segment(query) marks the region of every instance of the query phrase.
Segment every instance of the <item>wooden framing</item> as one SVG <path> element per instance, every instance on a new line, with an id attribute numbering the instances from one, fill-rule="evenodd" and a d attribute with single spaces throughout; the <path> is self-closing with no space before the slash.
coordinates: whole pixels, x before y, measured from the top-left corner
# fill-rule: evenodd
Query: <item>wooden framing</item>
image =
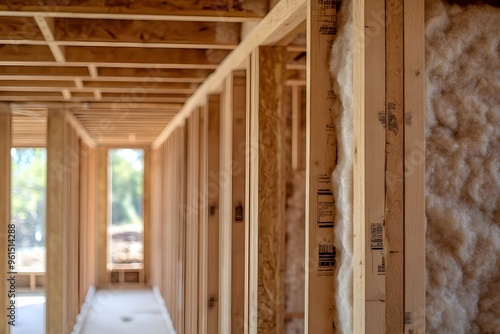
<path id="1" fill-rule="evenodd" d="M 404 214 L 405 272 L 404 304 L 405 318 L 404 333 L 425 333 L 425 274 L 426 270 L 425 261 L 425 74 L 425 28 L 424 1 L 412 1 L 404 0 L 404 96 L 405 124 L 404 135 L 405 183 L 404 196 L 405 210 Z"/>
<path id="2" fill-rule="evenodd" d="M 47 276 L 46 299 L 46 333 L 66 333 L 68 316 L 67 291 L 68 274 L 66 269 L 68 265 L 67 240 L 68 235 L 65 220 L 67 194 L 64 170 L 65 162 L 65 122 L 63 110 L 49 110 L 48 119 L 47 144 L 47 167 L 47 198 L 46 245 L 47 260 L 46 264 Z"/>
<path id="3" fill-rule="evenodd" d="M 8 226 L 10 221 L 11 211 L 10 199 L 11 195 L 11 145 L 11 112 L 10 107 L 6 104 L 0 104 L 0 174 L 4 176 L 0 180 L 0 236 L 1 244 L 7 247 L 8 243 Z M 9 286 L 7 273 L 11 271 L 8 268 L 7 250 L 0 259 L 0 309 L 7 310 L 9 303 L 8 292 Z M 0 331 L 9 334 L 10 332 L 9 318 L 3 316 L 0 320 Z"/>
<path id="4" fill-rule="evenodd" d="M 96 249 L 95 253 L 96 259 L 96 284 L 97 288 L 106 288 L 108 283 L 107 264 L 107 237 L 108 207 L 107 188 L 108 190 L 108 167 L 107 163 L 108 155 L 106 147 L 97 147 L 96 152 L 96 188 L 95 186 L 96 193 L 95 197 L 96 201 L 95 219 L 96 229 L 95 227 Z"/>
<path id="5" fill-rule="evenodd" d="M 219 332 L 223 333 L 227 333 L 231 332 L 231 301 L 232 283 L 231 277 L 232 269 L 231 267 L 232 261 L 232 171 L 233 107 L 233 76 L 229 75 L 226 79 L 221 101 L 220 132 L 220 162 L 219 169 L 220 208 L 219 229 L 219 320 Z"/>
<path id="6" fill-rule="evenodd" d="M 209 304 L 208 285 L 208 272 L 209 264 L 208 260 L 209 240 L 208 236 L 209 226 L 209 196 L 208 191 L 209 183 L 208 175 L 209 153 L 208 149 L 209 145 L 209 139 L 208 134 L 209 124 L 208 113 L 209 109 L 207 104 L 201 107 L 199 113 L 199 155 L 199 199 L 198 203 L 199 217 L 199 231 L 198 262 L 198 297 L 198 334 L 207 334 L 207 325 Z"/>
<path id="7" fill-rule="evenodd" d="M 244 217 L 246 192 L 245 179 L 246 175 L 245 166 L 246 152 L 245 148 L 246 138 L 246 101 L 247 97 L 246 80 L 246 71 L 241 70 L 234 72 L 232 81 L 233 85 L 232 90 L 232 139 L 232 163 L 230 167 L 232 182 L 232 195 L 231 209 L 232 215 L 231 222 L 232 226 L 231 231 L 232 236 L 231 255 L 231 333 L 244 333 L 245 285 L 245 269 L 246 229 L 248 222 Z"/>
<path id="8" fill-rule="evenodd" d="M 265 47 L 261 46 L 252 53 L 251 69 L 252 73 L 252 120 L 250 126 L 250 136 L 256 145 L 252 147 L 250 166 L 251 170 L 250 178 L 253 185 L 250 189 L 250 222 L 251 226 L 250 243 L 251 274 L 250 289 L 250 314 L 249 333 L 263 332 L 267 333 L 282 332 L 284 328 L 284 281 L 285 259 L 285 206 L 286 202 L 284 134 L 285 123 L 283 110 L 284 96 L 284 76 L 285 72 L 283 47 Z"/>
<path id="9" fill-rule="evenodd" d="M 153 143 L 152 148 L 158 147 L 170 135 L 173 130 L 184 122 L 184 121 L 195 108 L 202 104 L 206 95 L 217 89 L 224 81 L 229 74 L 249 57 L 252 50 L 260 45 L 274 45 L 280 41 L 304 21 L 306 14 L 307 1 L 303 0 L 291 0 L 289 1 L 281 1 L 274 6 L 271 10 L 248 35 L 239 45 L 236 49 L 231 52 L 217 68 L 213 75 L 208 78 L 186 102 L 182 108 Z"/>
<path id="10" fill-rule="evenodd" d="M 209 211 L 208 229 L 207 234 L 208 244 L 207 259 L 208 263 L 207 284 L 207 297 L 208 301 L 207 322 L 207 334 L 218 333 L 219 327 L 219 311 L 220 307 L 219 280 L 219 225 L 220 219 L 219 215 L 220 209 L 220 189 L 219 185 L 220 157 L 220 123 L 221 95 L 209 95 L 207 100 L 208 118 L 208 181 L 207 196 L 208 206 L 204 209 Z M 200 304 L 203 304 L 203 300 Z"/>
<path id="11" fill-rule="evenodd" d="M 298 140 L 301 87 L 307 89 L 306 200 L 306 333 L 333 333 L 335 314 L 334 204 L 330 177 L 336 162 L 336 139 L 328 59 L 335 30 L 336 8 L 329 2 L 290 0 L 277 2 L 267 16 L 260 20 L 241 42 L 216 42 L 216 27 L 239 28 L 240 22 L 257 22 L 261 14 L 240 11 L 231 1 L 218 17 L 213 9 L 182 8 L 175 12 L 166 7 L 155 9 L 149 0 L 133 9 L 121 7 L 106 9 L 95 5 L 78 7 L 64 6 L 57 10 L 38 6 L 0 7 L 0 11 L 15 27 L 27 23 L 36 28 L 31 38 L 0 36 L 10 46 L 0 51 L 4 66 L 0 71 L 0 100 L 24 102 L 12 106 L 13 111 L 49 106 L 47 147 L 49 151 L 47 225 L 47 332 L 68 332 L 91 284 L 106 288 L 109 279 L 106 266 L 107 186 L 107 148 L 123 146 L 148 147 L 145 152 L 144 197 L 145 250 L 144 271 L 146 282 L 160 289 L 179 334 L 283 332 L 285 319 L 283 283 L 285 226 L 284 119 L 281 111 L 285 86 L 291 86 L 293 114 L 293 167 L 301 168 Z M 354 162 L 353 191 L 353 323 L 354 333 L 425 333 L 425 239 L 424 44 L 424 1 L 394 0 L 354 1 L 353 5 L 354 50 L 353 55 Z M 30 124 L 11 119 L 9 107 L 2 103 L 0 117 L 0 171 L 8 176 L 11 125 L 29 128 Z M 204 30 L 186 40 L 179 35 L 157 36 L 151 27 L 172 31 L 179 27 Z M 69 29 L 76 26 L 85 31 L 94 22 L 107 23 L 112 35 L 93 29 L 86 40 Z M 8 182 L 0 182 L 0 213 L 8 219 Z M 308 46 L 285 47 L 306 26 Z M 6 303 L 5 293 L 0 291 L 0 307 Z M 246 67 L 246 79 L 238 74 Z"/>
<path id="12" fill-rule="evenodd" d="M 151 275 L 151 223 L 152 212 L 151 205 L 151 190 L 152 186 L 151 169 L 151 148 L 144 148 L 143 183 L 143 247 L 144 251 L 143 266 L 143 273 L 144 279 L 138 281 L 150 287 Z"/>
<path id="13" fill-rule="evenodd" d="M 187 153 L 187 176 L 186 201 L 184 207 L 186 218 L 186 276 L 185 299 L 185 329 L 186 333 L 198 333 L 198 300 L 199 294 L 198 290 L 199 258 L 199 197 L 200 185 L 199 181 L 200 161 L 200 143 L 199 139 L 200 131 L 200 111 L 199 109 L 191 115 L 187 122 L 187 143 L 186 147 Z"/>
<path id="14" fill-rule="evenodd" d="M 326 3 L 322 5 L 311 0 L 308 5 L 307 18 L 307 87 L 306 98 L 307 102 L 306 113 L 307 120 L 306 137 L 306 239 L 305 316 L 305 327 L 307 333 L 330 333 L 335 326 L 334 321 L 334 299 L 335 294 L 334 275 L 336 263 L 336 255 L 334 243 L 334 221 L 335 211 L 332 190 L 331 177 L 336 161 L 336 137 L 333 110 L 333 97 L 331 93 L 331 77 L 329 71 L 329 54 L 336 29 L 336 10 L 335 3 Z"/>
<path id="15" fill-rule="evenodd" d="M 383 16 L 385 4 L 384 0 L 365 2 L 363 22 L 358 22 L 360 28 L 354 38 L 367 38 L 364 47 L 358 46 L 358 50 L 366 50 L 358 53 L 356 57 L 364 57 L 358 60 L 364 65 L 364 77 L 357 78 L 355 91 L 361 87 L 364 92 L 363 100 L 358 101 L 364 109 L 355 109 L 355 113 L 359 118 L 359 122 L 355 122 L 355 127 L 361 120 L 364 124 L 364 129 L 355 130 L 355 136 L 361 131 L 364 132 L 356 148 L 359 155 L 355 160 L 361 163 L 355 167 L 355 172 L 360 168 L 359 174 L 354 176 L 355 184 L 359 180 L 359 186 L 364 187 L 362 190 L 356 187 L 354 200 L 363 199 L 364 243 L 364 252 L 356 253 L 356 256 L 362 256 L 367 266 L 362 275 L 365 280 L 365 295 L 363 299 L 355 300 L 356 305 L 355 310 L 362 307 L 365 315 L 363 333 L 367 329 L 374 333 L 385 333 L 385 265 L 383 236 L 384 232 L 385 200 L 385 159 L 380 158 L 385 156 L 385 124 L 380 124 L 379 115 L 385 115 L 385 40 Z M 358 325 L 359 314 L 354 314 L 355 326 Z M 383 17 L 376 17 L 374 13 Z M 355 217 L 359 211 L 355 210 Z M 355 263 L 360 262 L 356 258 Z"/>
<path id="16" fill-rule="evenodd" d="M 404 172 L 404 70 L 403 43 L 403 29 L 404 23 L 403 0 L 386 0 L 386 28 L 385 32 L 386 44 L 386 71 L 385 90 L 386 110 L 385 114 L 386 120 L 386 181 L 385 204 L 385 240 L 384 249 L 386 265 L 386 333 L 400 333 L 404 328 L 404 186 L 403 182 Z"/>

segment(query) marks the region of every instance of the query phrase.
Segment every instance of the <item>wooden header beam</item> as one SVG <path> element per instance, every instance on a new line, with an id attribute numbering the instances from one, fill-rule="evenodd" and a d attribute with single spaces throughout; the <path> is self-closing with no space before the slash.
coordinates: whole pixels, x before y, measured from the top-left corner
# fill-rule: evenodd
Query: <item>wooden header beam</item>
<path id="1" fill-rule="evenodd" d="M 229 11 L 219 10 L 192 10 L 188 9 L 174 10 L 168 10 L 143 6 L 139 8 L 134 9 L 118 6 L 101 7 L 91 6 L 53 6 L 49 5 L 43 6 L 16 6 L 0 5 L 0 16 L 13 17 L 32 17 L 39 16 L 43 17 L 60 18 L 97 19 L 132 20 L 175 21 L 216 22 L 253 22 L 261 20 L 261 16 L 251 12 L 233 10 Z"/>
<path id="2" fill-rule="evenodd" d="M 217 69 L 197 90 L 192 97 L 188 99 L 181 110 L 167 126 L 158 138 L 157 138 L 151 147 L 156 148 L 169 137 L 175 128 L 183 124 L 185 120 L 195 108 L 202 105 L 206 98 L 206 96 L 217 89 L 236 67 L 245 62 L 252 50 L 261 45 L 273 45 L 279 42 L 299 25 L 302 23 L 306 14 L 307 0 L 290 0 L 288 1 L 280 1 L 260 22 L 244 40 L 240 43 L 238 47 L 231 52 L 217 68 Z"/>

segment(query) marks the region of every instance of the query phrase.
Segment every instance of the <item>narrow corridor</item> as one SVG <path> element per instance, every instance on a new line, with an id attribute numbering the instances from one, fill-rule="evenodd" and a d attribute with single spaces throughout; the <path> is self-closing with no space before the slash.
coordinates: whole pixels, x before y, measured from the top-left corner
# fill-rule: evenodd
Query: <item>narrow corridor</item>
<path id="1" fill-rule="evenodd" d="M 135 334 L 139 333 L 158 334 L 175 334 L 172 324 L 164 306 L 160 306 L 159 302 L 151 289 L 142 289 L 140 290 L 98 290 L 93 298 L 92 303 L 85 318 L 81 331 L 76 333 L 85 334 Z"/>

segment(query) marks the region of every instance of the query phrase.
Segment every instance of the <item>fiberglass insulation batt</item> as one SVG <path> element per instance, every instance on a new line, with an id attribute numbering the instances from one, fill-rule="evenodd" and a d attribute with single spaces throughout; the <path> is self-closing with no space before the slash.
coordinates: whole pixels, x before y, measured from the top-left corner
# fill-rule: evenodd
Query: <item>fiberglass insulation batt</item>
<path id="1" fill-rule="evenodd" d="M 500 88 L 500 9 L 489 6 L 452 6 L 433 0 L 426 2 L 426 70 L 427 74 L 426 137 L 427 156 L 426 163 L 426 203 L 427 229 L 426 233 L 427 293 L 426 321 L 428 333 L 500 333 Z"/>

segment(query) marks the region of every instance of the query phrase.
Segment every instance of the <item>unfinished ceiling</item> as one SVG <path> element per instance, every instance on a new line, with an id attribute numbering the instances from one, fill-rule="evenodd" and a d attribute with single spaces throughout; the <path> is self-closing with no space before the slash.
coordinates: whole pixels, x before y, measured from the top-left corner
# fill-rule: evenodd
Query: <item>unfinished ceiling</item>
<path id="1" fill-rule="evenodd" d="M 137 2 L 118 0 L 90 0 L 68 1 L 12 0 L 0 6 L 0 102 L 10 102 L 14 109 L 38 107 L 57 108 L 64 104 L 86 128 L 97 143 L 115 145 L 131 144 L 144 145 L 151 143 L 202 82 L 206 79 L 241 40 L 242 24 L 251 24 L 259 21 L 268 5 L 266 0 L 238 1 L 227 0 L 215 1 L 166 1 L 152 0 Z M 305 77 L 300 73 L 305 67 L 304 47 L 289 47 L 289 79 L 299 79 Z"/>

